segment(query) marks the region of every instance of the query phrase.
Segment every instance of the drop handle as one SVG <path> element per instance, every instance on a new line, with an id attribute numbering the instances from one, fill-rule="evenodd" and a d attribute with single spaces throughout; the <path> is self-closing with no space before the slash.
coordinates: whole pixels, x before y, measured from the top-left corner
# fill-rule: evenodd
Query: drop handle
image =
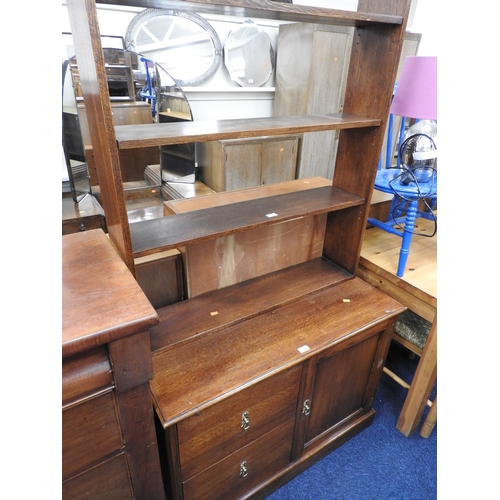
<path id="1" fill-rule="evenodd" d="M 309 399 L 306 399 L 303 404 L 302 413 L 305 416 L 309 415 L 311 410 L 311 403 Z"/>
<path id="2" fill-rule="evenodd" d="M 241 421 L 241 428 L 245 431 L 249 429 L 250 427 L 249 413 L 250 412 L 246 411 L 242 414 Z"/>
<path id="3" fill-rule="evenodd" d="M 239 474 L 241 478 L 244 478 L 248 476 L 248 470 L 247 463 L 246 461 L 242 461 L 240 465 L 240 470 Z"/>

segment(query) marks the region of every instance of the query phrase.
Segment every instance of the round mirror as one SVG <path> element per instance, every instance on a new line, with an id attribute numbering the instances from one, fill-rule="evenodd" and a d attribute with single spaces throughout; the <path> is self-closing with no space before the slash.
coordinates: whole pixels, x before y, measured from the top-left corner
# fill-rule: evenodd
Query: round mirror
<path id="1" fill-rule="evenodd" d="M 209 80 L 216 72 L 222 62 L 222 46 L 218 35 L 209 23 L 202 17 L 194 13 L 165 9 L 147 9 L 136 16 L 128 26 L 125 37 L 126 47 L 130 50 L 138 52 L 155 61 L 161 66 L 182 86 L 198 86 Z"/>
<path id="2" fill-rule="evenodd" d="M 262 85 L 268 81 L 271 76 L 274 69 L 274 51 L 269 37 L 265 31 L 264 31 L 251 20 L 248 20 L 243 23 L 231 31 L 224 46 L 224 62 L 231 79 L 241 86 L 250 87 L 257 87 Z"/>

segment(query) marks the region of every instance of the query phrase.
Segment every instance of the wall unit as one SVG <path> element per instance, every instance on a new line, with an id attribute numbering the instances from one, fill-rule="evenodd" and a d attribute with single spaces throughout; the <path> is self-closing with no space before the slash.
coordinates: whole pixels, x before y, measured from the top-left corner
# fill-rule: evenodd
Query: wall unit
<path id="1" fill-rule="evenodd" d="M 315 8 L 270 1 L 236 0 L 119 2 L 128 5 L 182 9 L 247 17 L 354 27 L 343 113 L 325 113 L 238 120 L 112 126 L 100 53 L 97 18 L 92 0 L 67 0 L 78 60 L 89 79 L 82 79 L 94 152 L 99 158 L 103 204 L 110 238 L 133 273 L 135 259 L 174 249 L 195 248 L 208 242 L 218 243 L 311 217 L 321 218 L 321 257 L 309 252 L 292 265 L 260 273 L 259 267 L 246 279 L 158 309 L 159 324 L 151 328 L 151 347 L 154 378 L 149 382 L 156 415 L 164 483 L 171 498 L 261 498 L 369 425 L 374 417 L 373 402 L 389 344 L 389 334 L 403 306 L 356 277 L 361 245 L 411 0 L 359 0 L 358 13 Z M 329 131 L 339 132 L 334 179 L 325 185 L 214 204 L 205 208 L 131 224 L 127 222 L 118 151 L 148 147 Z M 315 240 L 311 238 L 304 242 L 305 249 Z M 274 249 L 267 245 L 265 250 L 274 256 Z"/>
<path id="2" fill-rule="evenodd" d="M 271 184 L 294 179 L 295 175 L 298 144 L 298 137 L 279 136 L 281 137 L 265 137 L 249 139 L 240 139 L 213 141 L 198 144 L 197 150 L 199 179 L 208 186 L 218 192 Z"/>

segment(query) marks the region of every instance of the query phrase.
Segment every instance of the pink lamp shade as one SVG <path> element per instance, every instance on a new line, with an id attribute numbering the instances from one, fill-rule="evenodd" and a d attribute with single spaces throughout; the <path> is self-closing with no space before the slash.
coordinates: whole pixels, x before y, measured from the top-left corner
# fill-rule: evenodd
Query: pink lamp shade
<path id="1" fill-rule="evenodd" d="M 437 57 L 417 56 L 408 56 L 405 61 L 393 99 L 390 110 L 391 114 L 411 118 L 437 120 Z"/>

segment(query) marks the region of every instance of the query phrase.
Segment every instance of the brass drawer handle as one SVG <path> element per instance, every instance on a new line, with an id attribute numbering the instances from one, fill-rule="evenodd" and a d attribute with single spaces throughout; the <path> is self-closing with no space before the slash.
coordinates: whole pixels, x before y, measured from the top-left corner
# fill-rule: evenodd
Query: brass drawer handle
<path id="1" fill-rule="evenodd" d="M 311 410 L 311 404 L 309 399 L 308 399 L 304 401 L 303 405 L 302 414 L 305 416 L 309 415 Z"/>
<path id="2" fill-rule="evenodd" d="M 246 411 L 242 414 L 241 423 L 241 428 L 245 431 L 249 429 L 250 425 L 249 417 L 249 413 L 250 412 Z"/>
<path id="3" fill-rule="evenodd" d="M 248 476 L 248 470 L 247 463 L 246 461 L 242 461 L 240 465 L 240 470 L 239 474 L 241 478 L 244 478 Z"/>

